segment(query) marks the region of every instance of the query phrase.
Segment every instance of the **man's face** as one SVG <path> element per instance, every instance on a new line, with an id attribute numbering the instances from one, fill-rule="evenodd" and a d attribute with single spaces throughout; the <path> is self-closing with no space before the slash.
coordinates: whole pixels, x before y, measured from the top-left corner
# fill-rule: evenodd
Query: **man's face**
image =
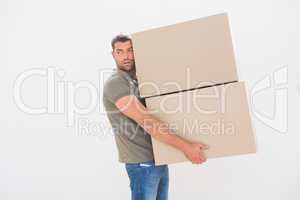
<path id="1" fill-rule="evenodd" d="M 135 69 L 135 65 L 134 58 L 133 50 L 132 46 L 131 41 L 128 41 L 124 42 L 116 42 L 114 45 L 114 49 L 112 53 L 114 59 L 116 63 L 118 68 L 126 71 L 130 71 Z"/>

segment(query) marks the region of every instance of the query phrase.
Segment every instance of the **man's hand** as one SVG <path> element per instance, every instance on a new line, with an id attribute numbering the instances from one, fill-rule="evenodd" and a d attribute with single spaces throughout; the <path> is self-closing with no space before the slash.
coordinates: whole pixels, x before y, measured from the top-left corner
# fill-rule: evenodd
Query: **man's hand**
<path id="1" fill-rule="evenodd" d="M 187 147 L 183 149 L 183 151 L 186 157 L 194 164 L 200 164 L 206 161 L 206 158 L 203 151 L 208 149 L 208 146 L 204 144 L 200 143 L 190 143 Z"/>

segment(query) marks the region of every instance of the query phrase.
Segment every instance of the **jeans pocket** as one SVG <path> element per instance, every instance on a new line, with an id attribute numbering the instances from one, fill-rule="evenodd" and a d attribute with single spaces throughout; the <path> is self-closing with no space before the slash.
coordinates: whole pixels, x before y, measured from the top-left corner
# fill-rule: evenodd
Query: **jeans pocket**
<path id="1" fill-rule="evenodd" d="M 139 163 L 139 166 L 142 167 L 148 167 L 155 166 L 155 164 L 153 160 L 152 161 L 148 161 Z"/>
<path id="2" fill-rule="evenodd" d="M 150 167 L 154 165 L 150 163 L 141 163 L 140 162 L 139 167 L 144 168 Z"/>
<path id="3" fill-rule="evenodd" d="M 149 173 L 148 171 L 155 167 L 155 165 L 153 161 L 146 161 L 148 162 L 132 163 L 127 163 L 125 164 L 126 170 L 129 176 L 133 176 L 139 174 L 137 173 L 141 172 L 145 174 Z"/>

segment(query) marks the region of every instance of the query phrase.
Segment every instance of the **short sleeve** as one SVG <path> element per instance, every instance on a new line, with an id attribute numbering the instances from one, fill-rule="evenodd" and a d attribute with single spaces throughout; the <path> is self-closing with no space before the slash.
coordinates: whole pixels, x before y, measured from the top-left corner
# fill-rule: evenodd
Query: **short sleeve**
<path id="1" fill-rule="evenodd" d="M 108 99 L 110 102 L 115 103 L 122 97 L 125 96 L 131 95 L 131 93 L 130 86 L 128 81 L 122 78 L 118 77 L 110 80 L 105 83 L 103 93 L 104 98 Z"/>

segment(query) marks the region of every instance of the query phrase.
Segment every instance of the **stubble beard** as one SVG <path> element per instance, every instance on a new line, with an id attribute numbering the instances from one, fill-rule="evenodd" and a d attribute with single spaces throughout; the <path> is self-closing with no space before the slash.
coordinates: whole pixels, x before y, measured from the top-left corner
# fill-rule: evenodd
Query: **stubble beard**
<path id="1" fill-rule="evenodd" d="M 118 69 L 121 70 L 125 71 L 131 74 L 135 74 L 136 70 L 135 66 L 135 62 L 133 60 L 133 64 L 132 62 L 131 66 L 129 70 L 126 66 L 121 65 L 117 65 Z"/>

